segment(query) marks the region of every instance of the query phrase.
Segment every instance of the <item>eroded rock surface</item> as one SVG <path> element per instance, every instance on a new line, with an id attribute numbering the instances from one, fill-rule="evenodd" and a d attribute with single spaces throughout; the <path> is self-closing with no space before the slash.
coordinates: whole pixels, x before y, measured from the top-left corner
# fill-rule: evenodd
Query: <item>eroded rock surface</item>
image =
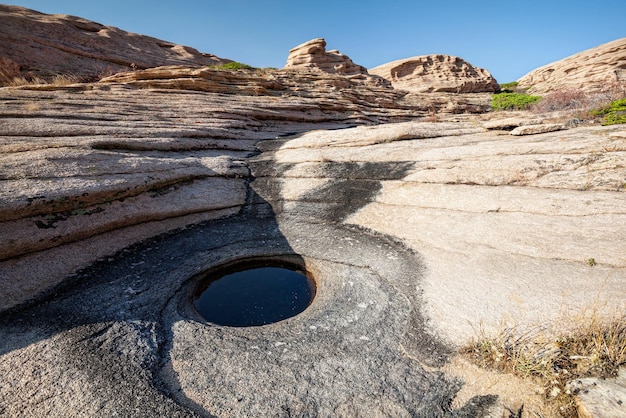
<path id="1" fill-rule="evenodd" d="M 485 128 L 486 118 L 470 113 L 486 109 L 485 95 L 405 93 L 355 77 L 315 70 L 225 71 L 195 67 L 167 66 L 115 75 L 99 83 L 0 89 L 0 296 L 0 413 L 10 416 L 43 415 L 204 416 L 502 416 L 503 407 L 520 405 L 511 393 L 498 405 L 496 388 L 478 388 L 455 399 L 464 383 L 445 367 L 455 349 L 482 330 L 496 330 L 505 322 L 524 327 L 552 321 L 564 306 L 576 312 L 591 306 L 623 311 L 626 298 L 626 212 L 623 205 L 626 180 L 626 145 L 622 127 L 580 126 L 570 130 L 517 137 Z M 233 261 L 260 257 L 287 259 L 299 263 L 317 279 L 317 295 L 307 310 L 292 318 L 267 326 L 235 328 L 206 323 L 190 302 L 206 272 Z"/>
<path id="2" fill-rule="evenodd" d="M 529 88 L 531 93 L 545 93 L 575 89 L 592 92 L 605 90 L 626 89 L 626 38 L 622 38 L 573 55 L 534 70 L 519 79 L 519 88 Z"/>
<path id="3" fill-rule="evenodd" d="M 202 53 L 192 48 L 107 26 L 79 17 L 64 15 L 48 15 L 17 6 L 0 5 L 0 42 L 2 49 L 0 56 L 0 85 L 11 81 L 13 77 L 30 77 L 51 78 L 60 74 L 83 79 L 94 78 L 123 71 L 167 65 L 219 65 L 230 61 L 211 54 Z"/>
<path id="4" fill-rule="evenodd" d="M 341 53 L 337 50 L 326 51 L 326 41 L 322 38 L 316 38 L 297 46 L 290 50 L 285 69 L 312 70 L 317 70 L 331 74 L 339 74 L 351 78 L 364 80 L 371 84 L 390 87 L 390 83 L 383 78 L 374 75 L 370 75 L 365 67 L 354 63 L 347 55 Z"/>
<path id="5" fill-rule="evenodd" d="M 487 70 L 476 67 L 458 57 L 438 54 L 432 55 L 420 56 L 399 60 L 376 67 L 369 70 L 370 74 L 374 74 L 389 80 L 395 88 L 421 93 L 430 92 L 475 93 L 488 92 L 492 93 L 500 90 L 498 82 Z"/>

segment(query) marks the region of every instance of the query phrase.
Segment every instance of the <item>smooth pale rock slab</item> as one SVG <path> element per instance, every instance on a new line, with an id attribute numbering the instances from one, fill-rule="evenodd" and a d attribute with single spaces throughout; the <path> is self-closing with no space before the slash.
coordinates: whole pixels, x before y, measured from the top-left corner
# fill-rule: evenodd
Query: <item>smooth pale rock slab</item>
<path id="1" fill-rule="evenodd" d="M 543 123 L 543 119 L 533 118 L 508 117 L 503 119 L 495 119 L 487 121 L 483 123 L 483 127 L 490 130 L 511 130 L 514 128 L 527 125 L 537 125 Z"/>
<path id="2" fill-rule="evenodd" d="M 612 139 L 626 139 L 626 130 L 621 130 L 619 131 L 612 132 L 609 134 L 609 138 Z"/>
<path id="3" fill-rule="evenodd" d="M 389 170 L 370 176 L 384 179 L 378 192 L 367 205 L 346 220 L 397 238 L 424 256 L 429 270 L 424 287 L 427 302 L 425 306 L 434 327 L 451 340 L 471 337 L 479 326 L 494 330 L 504 321 L 511 320 L 526 324 L 540 323 L 558 315 L 561 306 L 583 309 L 598 298 L 610 306 L 621 309 L 626 291 L 623 285 L 626 263 L 623 254 L 614 249 L 624 247 L 626 231 L 619 227 L 624 217 L 622 188 L 625 171 L 619 167 L 626 157 L 625 150 L 608 137 L 605 127 L 586 127 L 525 137 L 504 137 L 491 132 L 465 130 L 464 124 L 439 124 L 439 130 L 427 123 L 406 123 L 386 126 L 353 128 L 335 132 L 311 132 L 289 141 L 275 153 L 276 162 L 287 166 L 282 184 L 283 198 L 293 200 L 312 199 L 318 183 L 311 182 L 307 193 L 305 178 L 341 177 L 366 178 L 366 167 L 377 162 L 404 162 L 408 164 L 403 179 L 391 180 L 386 176 Z M 590 258 L 606 260 L 591 269 L 586 261 Z M 438 137 L 423 137 L 419 132 L 439 132 Z M 569 284 L 564 292 L 564 279 Z"/>
<path id="4" fill-rule="evenodd" d="M 609 418 L 617 418 L 626 416 L 626 368 L 621 367 L 617 377 L 605 379 L 591 378 L 580 379 L 569 383 L 568 388 L 575 396 L 577 401 L 578 411 L 581 417 L 586 418 L 604 417 Z"/>
<path id="5" fill-rule="evenodd" d="M 538 124 L 519 126 L 514 129 L 509 134 L 515 136 L 532 135 L 536 135 L 536 134 L 552 132 L 567 129 L 567 127 L 562 124 L 549 124 L 541 123 L 543 124 Z"/>

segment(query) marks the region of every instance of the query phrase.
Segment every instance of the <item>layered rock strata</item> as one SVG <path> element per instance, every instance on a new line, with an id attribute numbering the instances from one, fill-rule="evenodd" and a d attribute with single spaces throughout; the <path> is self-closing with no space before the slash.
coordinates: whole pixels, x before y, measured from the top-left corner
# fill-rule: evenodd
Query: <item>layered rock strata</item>
<path id="1" fill-rule="evenodd" d="M 80 80 L 97 78 L 119 72 L 165 65 L 219 65 L 230 61 L 211 54 L 202 53 L 193 48 L 122 30 L 78 17 L 65 15 L 48 15 L 17 6 L 0 5 L 0 43 L 2 47 L 0 54 L 0 85 L 10 82 L 16 77 L 50 79 L 60 75 Z"/>
<path id="2" fill-rule="evenodd" d="M 541 67 L 530 72 L 518 80 L 519 87 L 528 89 L 532 93 L 542 94 L 574 89 L 592 92 L 607 90 L 620 90 L 626 94 L 626 38 L 621 38 L 581 52 Z"/>
<path id="3" fill-rule="evenodd" d="M 496 406 L 491 391 L 474 387 L 476 397 L 452 410 L 452 400 L 461 383 L 435 369 L 447 361 L 451 346 L 468 340 L 479 326 L 492 331 L 509 319 L 522 328 L 558 316 L 561 305 L 577 311 L 599 301 L 608 309 L 624 309 L 626 262 L 619 250 L 626 242 L 623 202 L 626 150 L 618 127 L 585 127 L 518 138 L 485 129 L 476 116 L 440 114 L 441 122 L 409 120 L 418 110 L 377 106 L 320 90 L 316 96 L 227 94 L 169 88 L 139 88 L 130 84 L 108 82 L 52 89 L 3 89 L 3 145 L 1 289 L 4 313 L 0 314 L 0 370 L 13 384 L 0 386 L 1 407 L 10 414 L 26 409 L 36 414 L 138 414 L 159 411 L 167 416 L 208 415 L 397 415 L 486 416 Z M 235 329 L 207 324 L 188 303 L 204 271 L 238 259 L 260 257 L 299 257 L 318 282 L 318 294 L 310 307 L 297 317 L 265 327 Z"/>
<path id="4" fill-rule="evenodd" d="M 369 74 L 366 68 L 353 62 L 348 56 L 341 53 L 337 50 L 326 51 L 326 41 L 322 38 L 316 38 L 297 46 L 290 50 L 284 69 L 294 69 L 317 70 L 332 74 L 338 74 L 350 78 L 366 80 L 371 84 L 386 86 L 391 86 L 385 79 Z"/>
<path id="5" fill-rule="evenodd" d="M 492 93 L 500 90 L 498 82 L 487 70 L 474 66 L 459 57 L 438 54 L 413 57 L 399 60 L 370 69 L 369 73 L 382 77 L 390 81 L 394 88 L 420 93 L 431 92 L 476 93 L 487 92 Z"/>
<path id="6" fill-rule="evenodd" d="M 46 416 L 432 416 L 455 417 L 498 416 L 521 409 L 545 417 L 518 387 L 513 397 L 499 397 L 495 387 L 451 371 L 451 353 L 480 332 L 492 333 L 504 326 L 522 330 L 551 324 L 563 311 L 624 312 L 626 296 L 626 213 L 623 202 L 626 179 L 626 148 L 624 128 L 591 126 L 515 137 L 499 129 L 528 125 L 527 117 L 490 123 L 466 112 L 484 111 L 489 95 L 404 93 L 361 76 L 346 77 L 317 69 L 295 68 L 276 71 L 220 71 L 198 67 L 168 66 L 116 75 L 97 83 L 0 89 L 0 336 L 0 414 Z M 317 292 L 310 306 L 296 317 L 261 327 L 227 327 L 205 322 L 191 303 L 202 281 L 215 269 L 239 260 L 262 258 L 295 261 L 316 280 Z"/>

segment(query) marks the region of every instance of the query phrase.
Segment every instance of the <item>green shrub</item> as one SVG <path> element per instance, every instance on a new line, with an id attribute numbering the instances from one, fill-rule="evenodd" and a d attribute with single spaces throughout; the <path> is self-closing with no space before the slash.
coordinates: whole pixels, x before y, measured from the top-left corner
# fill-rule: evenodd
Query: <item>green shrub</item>
<path id="1" fill-rule="evenodd" d="M 228 62 L 230 63 L 220 65 L 215 68 L 221 69 L 232 70 L 254 70 L 257 68 L 250 66 L 250 65 L 238 62 Z"/>
<path id="2" fill-rule="evenodd" d="M 534 96 L 525 94 L 504 92 L 492 95 L 492 110 L 521 110 L 529 108 L 533 104 L 537 102 L 541 99 L 541 96 Z"/>
<path id="3" fill-rule="evenodd" d="M 591 111 L 592 114 L 599 117 L 603 117 L 602 125 L 626 124 L 626 97 L 612 102 L 608 105 L 604 107 L 597 109 Z"/>
<path id="4" fill-rule="evenodd" d="M 515 92 L 517 88 L 519 83 L 516 81 L 512 81 L 514 82 L 502 83 L 500 85 L 501 91 L 503 92 L 512 93 L 510 92 Z"/>
<path id="5" fill-rule="evenodd" d="M 513 81 L 513 82 L 504 83 L 500 84 L 500 87 L 503 89 L 512 89 L 516 88 L 519 84 L 517 81 Z"/>

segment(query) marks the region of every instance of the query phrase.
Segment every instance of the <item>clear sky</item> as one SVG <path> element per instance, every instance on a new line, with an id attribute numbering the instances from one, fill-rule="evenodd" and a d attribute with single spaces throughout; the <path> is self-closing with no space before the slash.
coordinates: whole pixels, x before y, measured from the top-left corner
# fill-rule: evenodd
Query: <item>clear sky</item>
<path id="1" fill-rule="evenodd" d="M 14 0 L 5 4 L 18 5 L 43 12 L 75 15 L 130 31 L 193 47 L 203 52 L 261 67 L 283 67 L 290 48 L 311 39 L 324 36 L 328 49 L 337 49 L 351 57 L 354 62 L 369 68 L 402 58 L 435 53 L 459 56 L 474 65 L 489 70 L 500 83 L 516 80 L 531 70 L 581 51 L 626 36 L 626 0 L 604 0 L 600 2 L 572 0 L 567 1 L 535 0 L 516 1 L 398 0 L 362 0 L 356 1 L 328 0 L 185 0 L 177 1 L 143 0 Z"/>

